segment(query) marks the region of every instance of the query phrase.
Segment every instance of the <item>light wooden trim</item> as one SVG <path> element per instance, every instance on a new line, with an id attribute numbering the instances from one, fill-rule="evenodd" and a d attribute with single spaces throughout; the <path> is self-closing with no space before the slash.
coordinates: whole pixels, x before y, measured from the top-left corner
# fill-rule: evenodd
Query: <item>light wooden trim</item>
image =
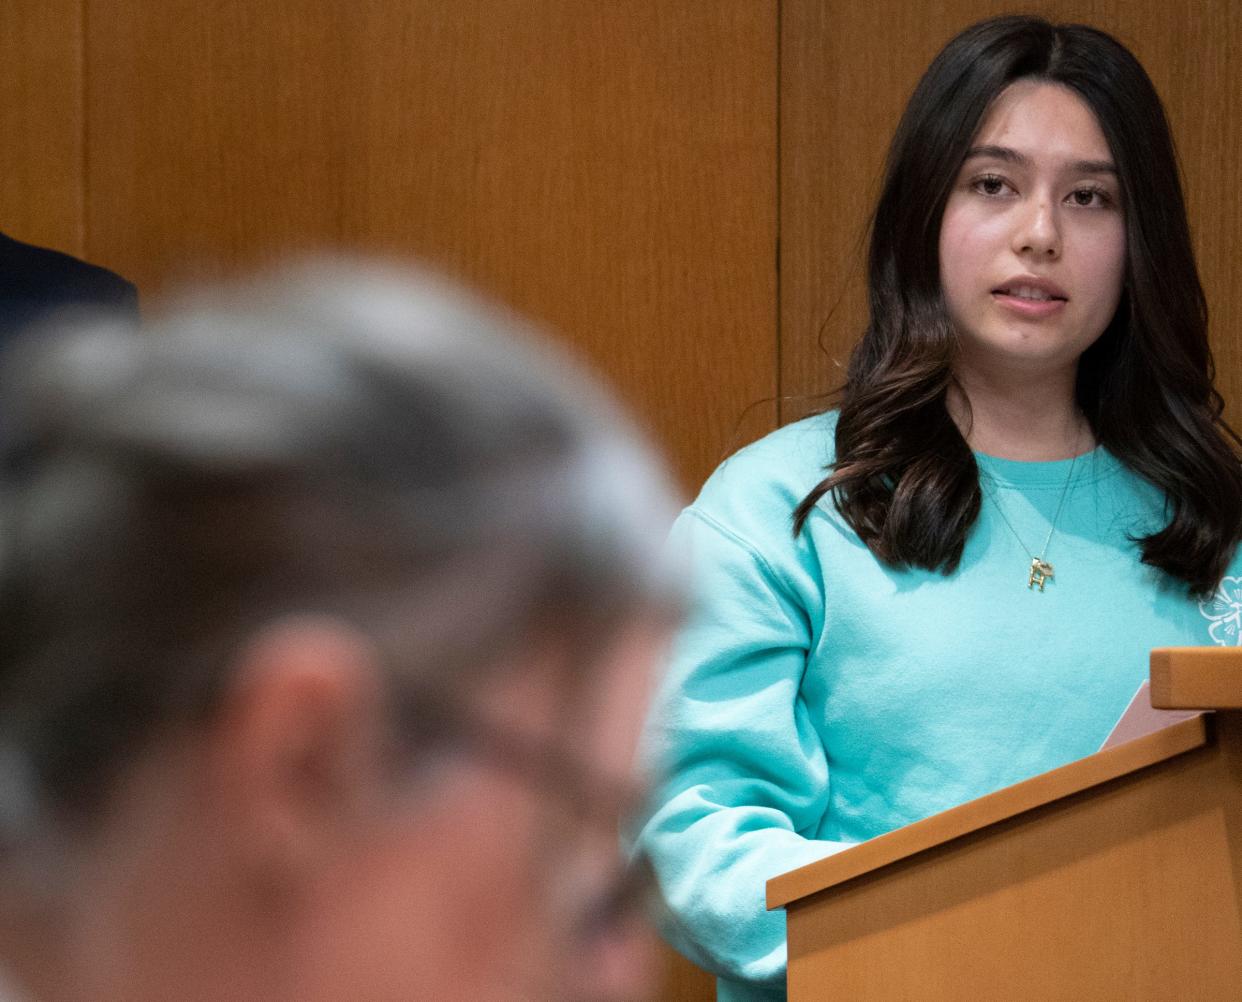
<path id="1" fill-rule="evenodd" d="M 1230 647 L 1157 648 L 1151 652 L 1151 700 L 1153 707 L 1160 709 L 1242 709 L 1242 648 Z"/>
<path id="2" fill-rule="evenodd" d="M 981 829 L 1206 745 L 1208 740 L 1205 718 L 1196 716 L 1130 742 L 1087 757 L 867 841 L 836 854 L 770 879 L 767 884 L 767 908 L 771 910 L 788 906 L 795 901 Z"/>

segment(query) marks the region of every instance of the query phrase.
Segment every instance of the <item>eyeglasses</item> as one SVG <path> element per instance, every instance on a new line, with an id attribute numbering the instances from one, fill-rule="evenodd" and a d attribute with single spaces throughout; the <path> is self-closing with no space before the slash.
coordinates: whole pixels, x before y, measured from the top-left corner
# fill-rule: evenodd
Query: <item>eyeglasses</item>
<path id="1" fill-rule="evenodd" d="M 510 729 L 485 718 L 462 699 L 430 686 L 403 686 L 397 700 L 398 739 L 402 753 L 458 754 L 483 758 L 490 764 L 512 774 L 541 795 L 558 800 L 586 824 L 605 825 L 613 829 L 638 810 L 643 796 L 637 785 L 623 782 L 582 761 L 565 744 Z"/>
<path id="2" fill-rule="evenodd" d="M 638 810 L 643 797 L 637 785 L 624 783 L 581 761 L 564 745 L 505 727 L 485 718 L 458 697 L 432 687 L 403 686 L 396 701 L 398 734 L 402 753 L 426 752 L 435 755 L 481 757 L 492 766 L 506 771 L 544 797 L 551 797 L 567 808 L 583 824 L 601 829 L 617 839 L 619 825 Z M 585 938 L 603 934 L 640 914 L 652 912 L 656 883 L 649 861 L 641 856 L 622 866 L 608 887 L 592 897 L 578 920 L 579 935 Z"/>

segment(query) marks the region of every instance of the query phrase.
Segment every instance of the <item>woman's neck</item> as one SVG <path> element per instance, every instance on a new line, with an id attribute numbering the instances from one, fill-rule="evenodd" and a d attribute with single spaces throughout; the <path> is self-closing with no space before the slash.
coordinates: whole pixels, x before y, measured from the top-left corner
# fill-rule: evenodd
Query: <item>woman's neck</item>
<path id="1" fill-rule="evenodd" d="M 1077 406 L 1074 393 L 1074 372 L 1056 381 L 997 380 L 959 373 L 949 392 L 948 409 L 972 450 L 997 457 L 1022 461 L 1049 461 L 1067 459 L 1094 448 L 1095 442 L 1090 426 Z"/>

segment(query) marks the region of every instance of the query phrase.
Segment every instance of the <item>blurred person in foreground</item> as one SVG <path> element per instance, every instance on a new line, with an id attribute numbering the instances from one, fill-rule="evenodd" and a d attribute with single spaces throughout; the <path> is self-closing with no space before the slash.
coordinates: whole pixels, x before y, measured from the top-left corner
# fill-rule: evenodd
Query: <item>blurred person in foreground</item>
<path id="1" fill-rule="evenodd" d="M 631 757 L 653 673 L 680 601 L 662 548 L 673 505 L 662 469 L 626 422 L 575 370 L 508 319 L 422 277 L 324 263 L 190 300 L 141 330 L 108 322 L 28 343 L 8 361 L 0 428 L 0 966 L 10 999 L 68 1000 L 352 1000 L 627 999 L 645 994 L 648 939 L 626 905 L 635 876 L 619 862 L 616 830 L 632 798 Z"/>

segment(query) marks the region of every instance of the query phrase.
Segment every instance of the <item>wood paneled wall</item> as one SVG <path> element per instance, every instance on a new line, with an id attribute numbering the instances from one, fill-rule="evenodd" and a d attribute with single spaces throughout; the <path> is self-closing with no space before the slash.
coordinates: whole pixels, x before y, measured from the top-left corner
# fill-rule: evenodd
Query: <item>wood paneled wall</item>
<path id="1" fill-rule="evenodd" d="M 979 17 L 1007 9 L 1004 0 L 951 0 L 912 11 L 902 0 L 879 0 L 862 8 L 829 0 L 633 0 L 609 5 L 566 0 L 367 0 L 347 7 L 333 0 L 226 0 L 206 6 L 184 0 L 13 0 L 0 18 L 1 229 L 106 263 L 135 279 L 147 295 L 185 278 L 243 267 L 292 251 L 327 248 L 375 251 L 427 260 L 543 320 L 600 368 L 664 442 L 689 489 L 733 446 L 817 406 L 820 393 L 836 385 L 865 314 L 861 271 L 866 225 L 888 136 L 919 73 L 948 35 Z M 1166 101 L 1182 155 L 1223 389 L 1229 401 L 1242 396 L 1242 297 L 1231 280 L 1242 215 L 1230 178 L 1242 140 L 1234 109 L 1241 94 L 1242 8 L 1222 0 L 1047 0 L 1026 5 L 1055 17 L 1091 21 L 1116 33 L 1143 58 Z M 778 235 L 780 275 L 771 266 Z"/>
<path id="2" fill-rule="evenodd" d="M 136 279 L 147 298 L 184 279 L 230 272 L 292 252 L 341 249 L 424 259 L 542 320 L 605 375 L 666 446 L 688 490 L 734 447 L 815 407 L 818 394 L 834 386 L 865 316 L 862 280 L 865 227 L 889 136 L 916 78 L 942 43 L 971 21 L 1012 7 L 1001 0 L 876 0 L 860 5 L 831 0 L 272 0 L 9 0 L 0 20 L 0 230 L 91 258 Z M 1231 180 L 1241 159 L 1242 9 L 1225 0 L 1036 0 L 1021 6 L 1110 29 L 1136 50 L 1165 98 L 1183 159 L 1197 247 L 1212 308 L 1214 345 L 1227 398 L 1242 398 L 1242 295 L 1231 280 L 1242 232 L 1242 191 Z M 666 1002 L 710 998 L 708 979 L 679 966 L 669 983 Z"/>
<path id="3" fill-rule="evenodd" d="M 125 0 L 12 0 L 0 18 L 0 57 L 6 66 L 0 127 L 17 144 L 0 154 L 5 181 L 0 230 L 81 254 L 130 276 L 148 297 L 180 281 L 229 272 L 293 252 L 339 249 L 417 258 L 484 289 L 548 325 L 610 380 L 665 445 L 688 490 L 697 485 L 733 444 L 776 426 L 777 0 L 628 0 L 622 4 L 563 0 L 268 0 Z"/>
<path id="4" fill-rule="evenodd" d="M 81 255 L 84 251 L 84 219 L 83 39 L 82 0 L 23 0 L 6 4 L 0 14 L 0 170 L 0 228 L 20 238 Z"/>

